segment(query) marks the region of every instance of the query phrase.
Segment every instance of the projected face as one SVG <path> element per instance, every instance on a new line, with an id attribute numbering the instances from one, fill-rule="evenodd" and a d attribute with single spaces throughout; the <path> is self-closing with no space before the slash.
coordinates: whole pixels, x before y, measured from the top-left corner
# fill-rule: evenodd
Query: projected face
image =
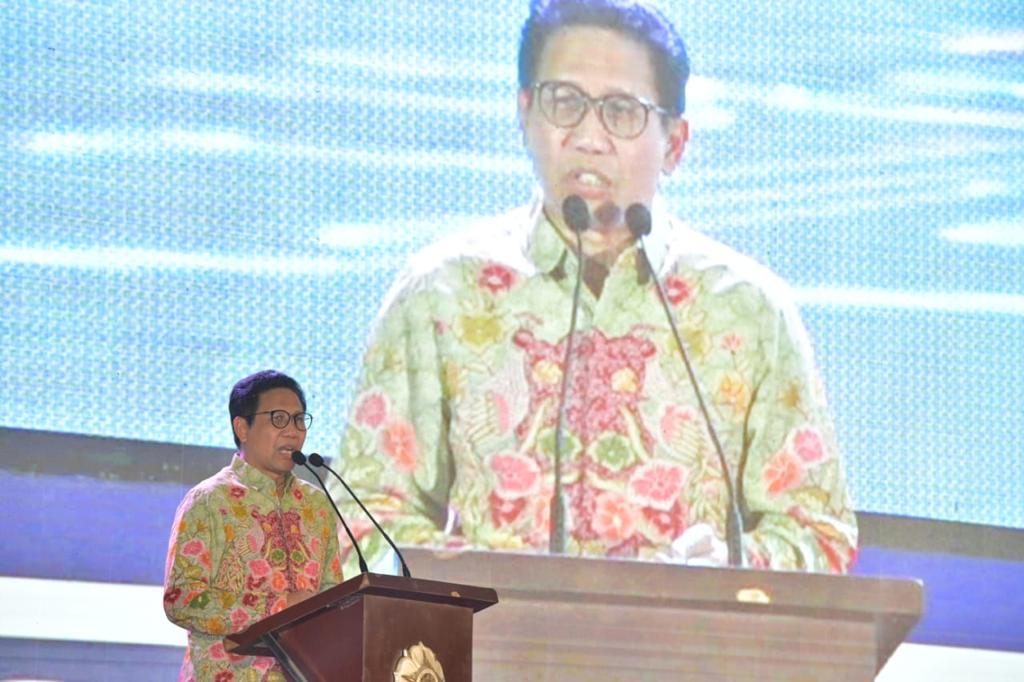
<path id="1" fill-rule="evenodd" d="M 290 454 L 295 450 L 300 450 L 304 443 L 306 432 L 296 427 L 294 420 L 290 420 L 284 428 L 276 428 L 271 421 L 271 415 L 266 413 L 275 410 L 283 410 L 292 415 L 300 413 L 304 411 L 297 395 L 288 388 L 276 388 L 260 393 L 255 416 L 250 426 L 243 417 L 234 418 L 234 427 L 241 443 L 242 456 L 251 465 L 259 469 L 279 483 L 294 465 Z"/>
<path id="2" fill-rule="evenodd" d="M 526 144 L 543 191 L 546 214 L 562 228 L 561 203 L 568 195 L 576 194 L 586 200 L 593 216 L 599 207 L 611 201 L 622 210 L 635 201 L 649 205 L 656 191 L 660 173 L 671 173 L 679 163 L 688 130 L 685 121 L 675 118 L 666 130 L 663 117 L 652 111 L 642 133 L 631 139 L 611 134 L 602 123 L 593 106 L 575 127 L 558 127 L 545 115 L 533 91 L 519 92 L 519 111 Z M 573 84 L 593 99 L 615 94 L 626 94 L 657 103 L 654 71 L 646 50 L 641 44 L 612 30 L 593 27 L 571 27 L 558 32 L 549 39 L 538 63 L 536 82 L 559 81 Z M 591 252 L 613 249 L 628 237 L 620 212 L 618 221 L 602 226 L 597 219 L 585 234 L 584 247 Z"/>

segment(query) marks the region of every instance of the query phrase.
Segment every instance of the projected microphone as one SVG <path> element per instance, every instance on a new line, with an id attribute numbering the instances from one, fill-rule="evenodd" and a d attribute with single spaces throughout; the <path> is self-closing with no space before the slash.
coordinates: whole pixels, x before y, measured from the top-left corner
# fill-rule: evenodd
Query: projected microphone
<path id="1" fill-rule="evenodd" d="M 565 503 L 562 482 L 561 461 L 564 448 L 564 427 L 566 416 L 568 391 L 570 380 L 573 342 L 576 328 L 584 262 L 583 261 L 582 233 L 589 227 L 590 219 L 589 210 L 584 200 L 577 195 L 571 195 L 563 201 L 562 207 L 563 219 L 576 236 L 577 273 L 572 302 L 569 330 L 566 340 L 560 396 L 555 435 L 554 470 L 554 481 L 550 513 L 549 551 L 553 554 L 563 554 L 565 549 Z"/>
<path id="2" fill-rule="evenodd" d="M 294 463 L 305 467 L 316 479 L 331 505 L 348 536 L 356 552 L 361 573 L 369 573 L 365 559 L 357 542 L 353 534 L 326 488 L 325 484 L 316 472 L 311 468 L 307 462 L 307 457 L 301 451 L 295 450 L 291 456 Z"/>
<path id="3" fill-rule="evenodd" d="M 585 201 L 577 195 L 570 195 L 563 201 L 562 208 L 563 218 L 572 231 L 578 236 L 589 228 L 590 220 L 589 210 Z"/>
<path id="4" fill-rule="evenodd" d="M 389 536 L 340 475 L 327 465 L 322 457 L 317 453 L 311 453 L 308 457 L 309 462 L 314 466 L 324 468 L 333 475 L 342 485 L 351 497 L 358 505 L 367 516 L 395 552 L 401 564 L 403 575 L 408 578 L 412 578 L 411 573 L 399 549 Z"/>
<path id="5" fill-rule="evenodd" d="M 625 218 L 627 225 L 634 237 L 639 240 L 650 234 L 652 221 L 650 212 L 642 203 L 633 203 L 626 209 Z"/>
<path id="6" fill-rule="evenodd" d="M 660 281 L 647 255 L 643 238 L 651 232 L 651 215 L 647 207 L 639 203 L 634 203 L 627 208 L 625 216 L 627 225 L 637 241 L 639 252 L 647 270 L 656 287 L 659 299 L 667 317 L 676 346 L 682 358 L 692 387 L 705 422 L 706 428 L 717 454 L 726 484 L 729 506 L 726 516 L 726 541 L 728 552 L 728 562 L 730 566 L 743 567 L 743 558 L 741 546 L 741 534 L 743 526 L 739 497 L 736 492 L 724 454 L 689 358 L 681 339 L 675 319 Z M 740 462 L 740 477 L 745 468 L 746 449 Z M 736 483 L 736 487 L 743 485 L 740 478 Z"/>

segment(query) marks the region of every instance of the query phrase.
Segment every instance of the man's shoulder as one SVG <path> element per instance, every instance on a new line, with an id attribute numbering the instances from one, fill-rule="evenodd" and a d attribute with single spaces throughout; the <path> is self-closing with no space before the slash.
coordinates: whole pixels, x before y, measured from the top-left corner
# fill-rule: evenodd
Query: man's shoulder
<path id="1" fill-rule="evenodd" d="M 244 487 L 244 484 L 240 481 L 229 464 L 209 477 L 199 482 L 188 491 L 182 505 L 195 506 L 211 503 L 225 496 L 230 495 L 232 488 Z"/>
<path id="2" fill-rule="evenodd" d="M 407 270 L 411 275 L 428 275 L 441 272 L 452 266 L 460 266 L 466 263 L 496 261 L 515 264 L 518 259 L 525 258 L 525 249 L 529 235 L 530 205 L 517 207 L 501 214 L 478 218 L 466 223 L 460 228 L 415 252 L 409 259 Z"/>
<path id="3" fill-rule="evenodd" d="M 418 250 L 408 258 L 406 265 L 395 281 L 385 301 L 385 308 L 415 292 L 439 291 L 449 294 L 465 284 L 465 272 L 492 264 L 496 264 L 518 272 L 530 272 L 534 267 L 528 256 L 528 247 L 532 225 L 530 206 L 526 204 L 501 214 L 468 221 L 464 226 Z"/>
<path id="4" fill-rule="evenodd" d="M 792 303 L 792 292 L 786 281 L 770 268 L 753 257 L 738 251 L 732 247 L 677 220 L 673 220 L 671 235 L 667 251 L 668 271 L 689 270 L 701 275 L 714 293 L 745 292 L 760 296 L 772 308 L 788 308 Z"/>

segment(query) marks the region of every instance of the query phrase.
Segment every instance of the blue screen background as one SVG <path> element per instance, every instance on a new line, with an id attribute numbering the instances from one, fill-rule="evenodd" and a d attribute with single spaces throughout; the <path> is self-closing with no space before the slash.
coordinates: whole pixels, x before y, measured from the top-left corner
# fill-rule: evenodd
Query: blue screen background
<path id="1" fill-rule="evenodd" d="M 0 7 L 0 172 L 4 190 L 0 200 L 0 426 L 206 446 L 231 446 L 226 397 L 236 379 L 264 367 L 277 367 L 300 379 L 315 417 L 309 448 L 331 453 L 338 446 L 366 335 L 389 283 L 410 252 L 481 217 L 527 200 L 534 184 L 515 119 L 515 53 L 527 3 L 380 0 L 376 2 L 15 2 Z M 795 287 L 834 408 L 857 509 L 1024 528 L 1024 11 L 1019 1 L 867 0 L 818 3 L 663 2 L 687 42 L 693 65 L 687 112 L 693 134 L 681 167 L 662 187 L 670 207 L 696 227 L 770 265 Z"/>

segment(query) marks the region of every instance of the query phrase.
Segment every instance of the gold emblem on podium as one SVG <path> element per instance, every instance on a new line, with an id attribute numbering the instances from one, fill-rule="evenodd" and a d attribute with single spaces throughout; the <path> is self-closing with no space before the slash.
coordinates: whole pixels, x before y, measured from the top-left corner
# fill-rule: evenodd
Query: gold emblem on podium
<path id="1" fill-rule="evenodd" d="M 404 650 L 403 654 L 396 665 L 394 672 L 394 682 L 445 682 L 442 667 L 435 654 L 430 648 L 421 642 Z"/>

